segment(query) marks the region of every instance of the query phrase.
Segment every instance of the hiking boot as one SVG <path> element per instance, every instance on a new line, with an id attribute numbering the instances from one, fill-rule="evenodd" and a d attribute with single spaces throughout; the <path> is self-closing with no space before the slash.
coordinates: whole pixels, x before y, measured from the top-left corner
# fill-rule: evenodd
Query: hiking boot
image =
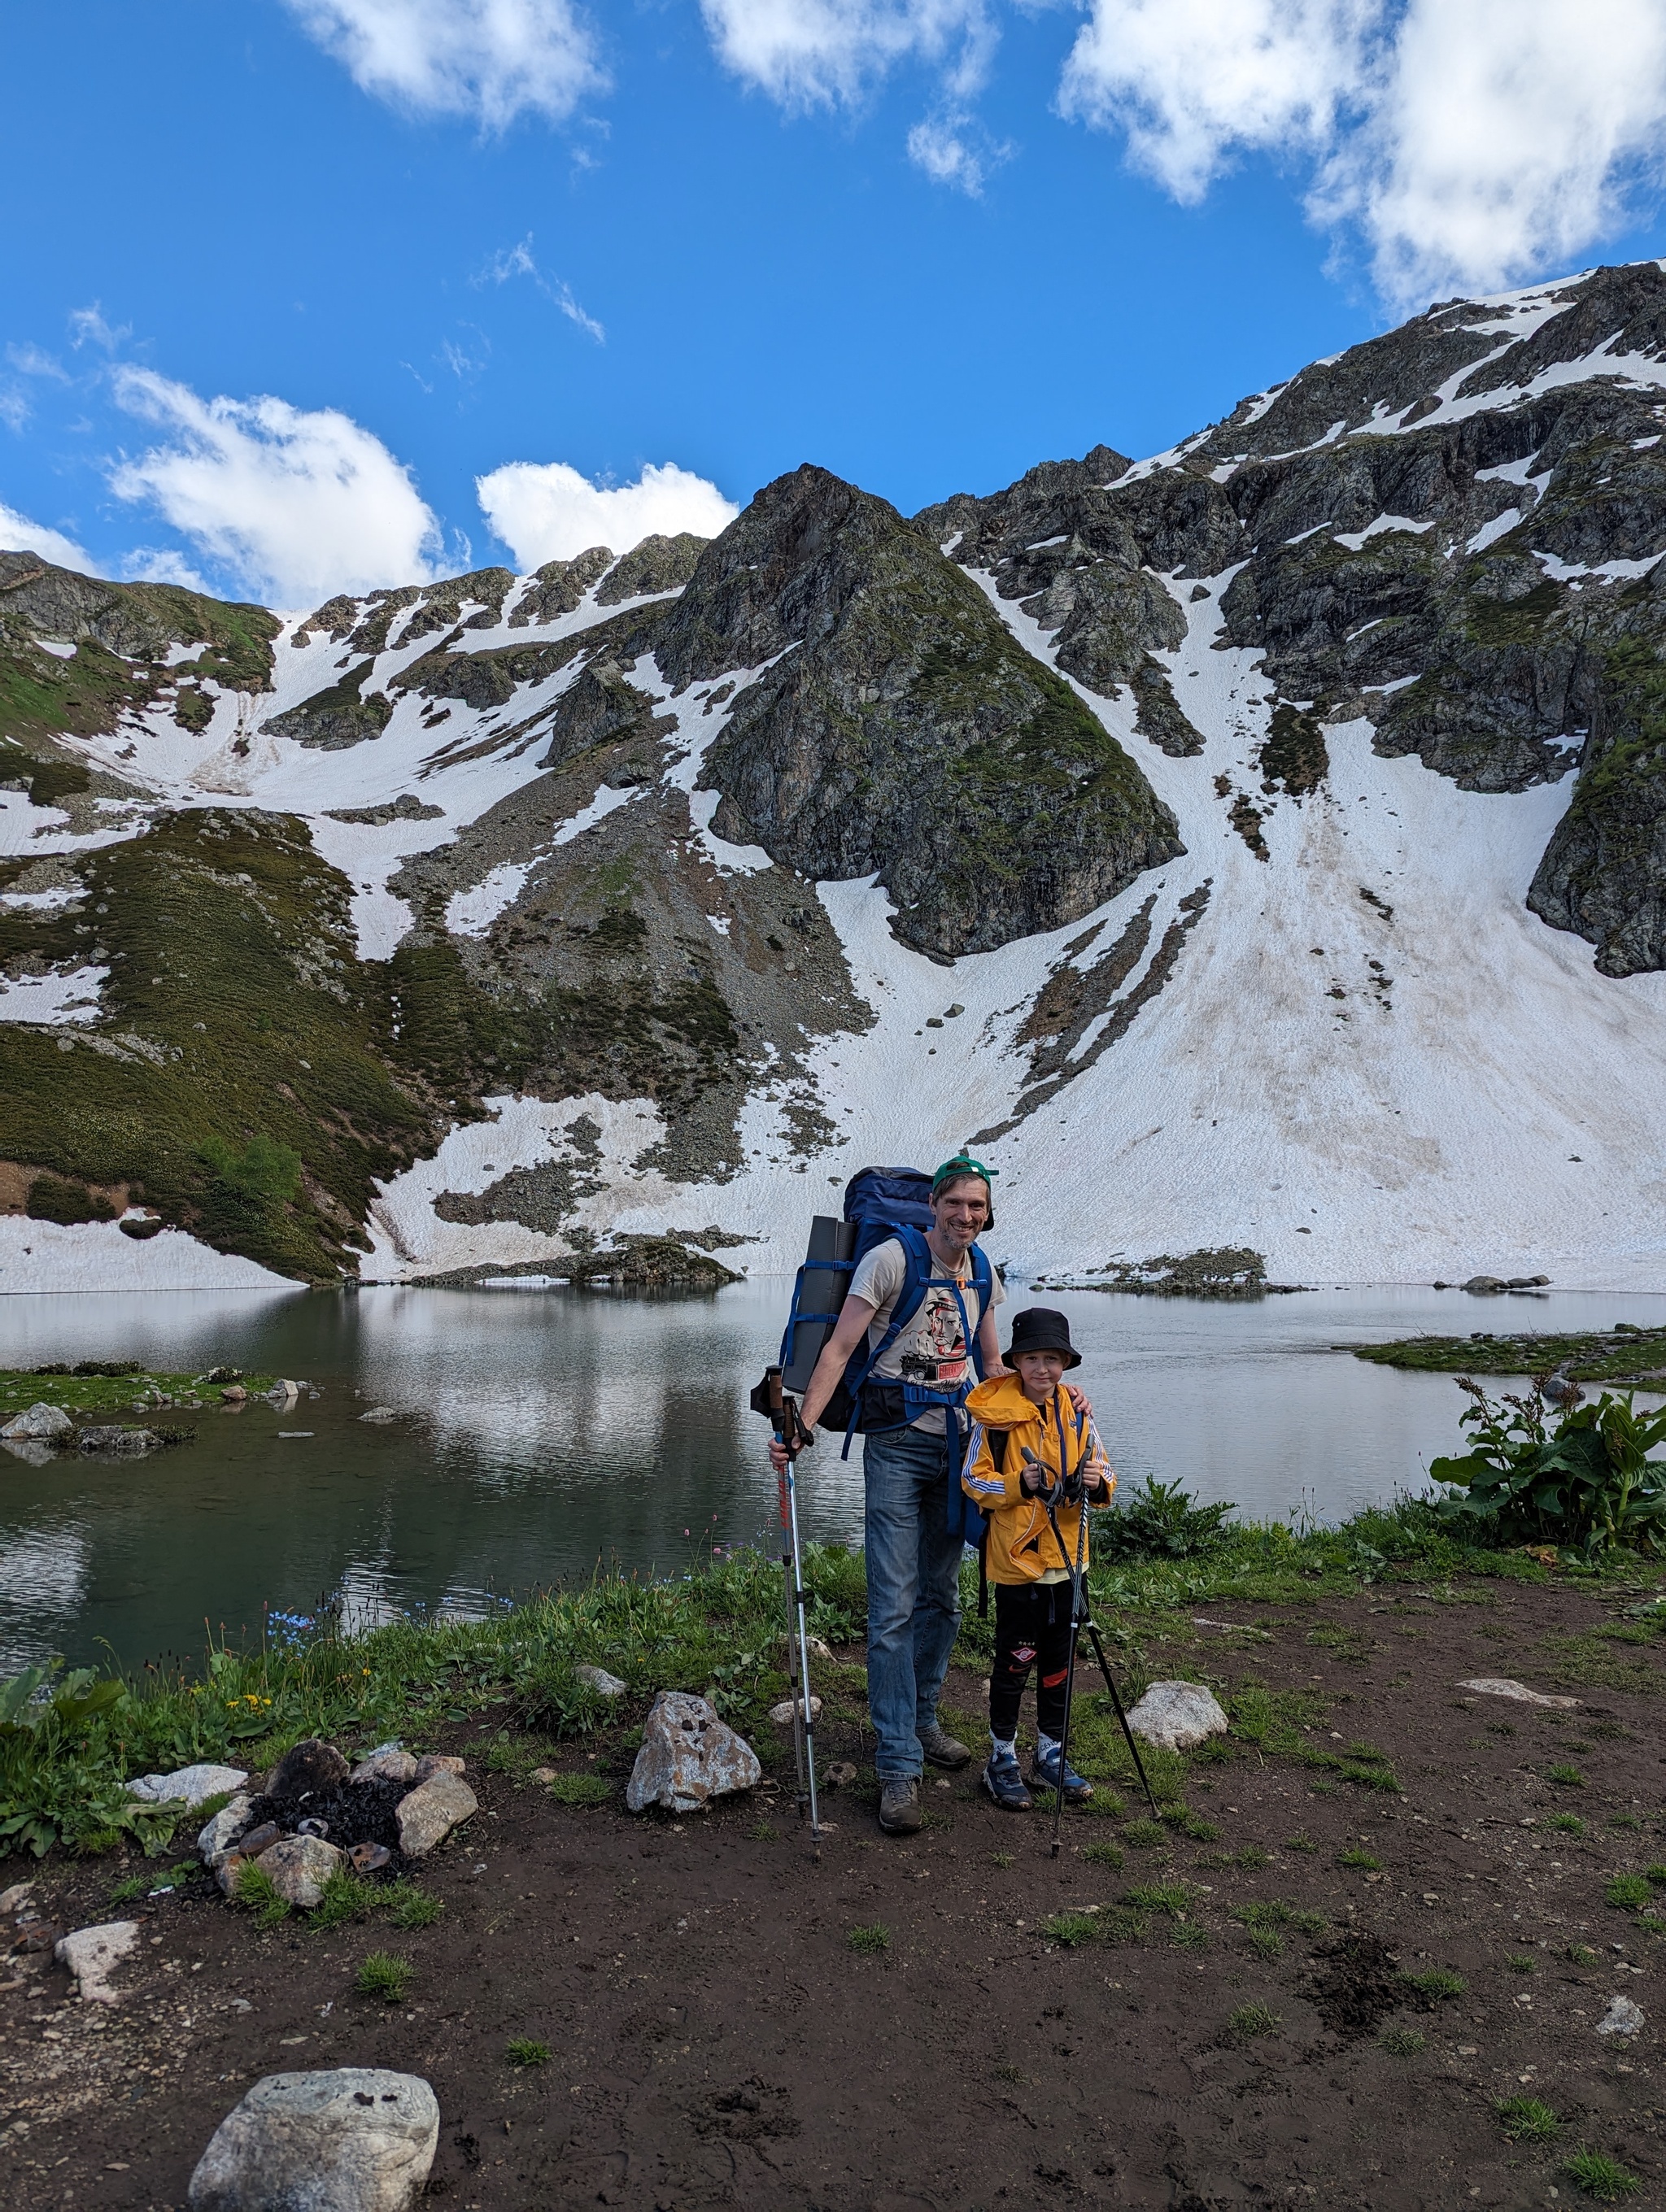
<path id="1" fill-rule="evenodd" d="M 1031 1810 L 1033 1802 L 1025 1784 L 1014 1751 L 993 1751 L 979 1780 L 982 1788 L 998 1807 L 1012 1811 Z"/>
<path id="2" fill-rule="evenodd" d="M 879 1814 L 879 1826 L 887 1834 L 903 1835 L 918 1832 L 924 1826 L 924 1814 L 920 1802 L 920 1784 L 917 1777 L 891 1777 L 883 1780 Z"/>
<path id="3" fill-rule="evenodd" d="M 1030 1778 L 1032 1786 L 1056 1793 L 1060 1781 L 1061 1750 L 1056 1749 L 1044 1755 L 1038 1750 L 1033 1757 Z M 1094 1793 L 1091 1784 L 1066 1764 L 1063 1769 L 1063 1792 L 1066 1803 L 1082 1804 L 1091 1800 Z"/>
<path id="4" fill-rule="evenodd" d="M 917 1739 L 921 1744 L 925 1759 L 934 1766 L 951 1771 L 959 1771 L 970 1763 L 972 1753 L 969 1747 L 951 1735 L 934 1723 L 929 1729 L 916 1730 Z"/>

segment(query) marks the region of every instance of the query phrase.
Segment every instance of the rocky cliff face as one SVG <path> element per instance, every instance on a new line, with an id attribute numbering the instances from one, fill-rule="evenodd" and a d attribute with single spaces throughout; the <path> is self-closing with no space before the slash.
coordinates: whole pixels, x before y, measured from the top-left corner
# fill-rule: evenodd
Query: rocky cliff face
<path id="1" fill-rule="evenodd" d="M 297 621 L 153 585 L 112 585 L 0 554 L 0 1285 L 41 1279 L 79 1237 L 102 1269 L 212 1246 L 291 1278 L 606 1268 L 609 1252 L 790 1263 L 804 1218 L 863 1158 L 926 1156 L 974 1138 L 1003 1165 L 1002 1207 L 1046 1262 L 1231 1244 L 1268 1252 L 1275 1274 L 1468 1273 L 1609 1237 L 1666 1190 L 1666 275 L 1648 263 L 1488 302 L 1452 302 L 1248 401 L 1169 453 L 1136 463 L 1107 446 L 913 517 L 813 466 L 769 484 L 717 541 L 678 538 L 334 599 Z M 20 1210 L 43 1175 L 89 1191 L 88 1222 L 44 1226 Z"/>

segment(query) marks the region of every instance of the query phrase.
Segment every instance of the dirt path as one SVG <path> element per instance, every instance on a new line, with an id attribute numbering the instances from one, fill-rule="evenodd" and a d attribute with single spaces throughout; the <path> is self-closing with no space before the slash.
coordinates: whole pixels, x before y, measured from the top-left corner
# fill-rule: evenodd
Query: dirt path
<path id="1" fill-rule="evenodd" d="M 262 2073 L 351 2063 L 409 2069 L 433 2082 L 444 2119 L 430 2192 L 469 2212 L 611 2203 L 650 2212 L 790 2204 L 842 2212 L 1080 2202 L 1202 2212 L 1223 2206 L 1511 2207 L 1580 2200 L 1562 2162 L 1584 2142 L 1620 2160 L 1657 2203 L 1666 2163 L 1657 2047 L 1662 1947 L 1634 1911 L 1604 1903 L 1609 1879 L 1666 1860 L 1659 1714 L 1666 1643 L 1613 1600 L 1494 1584 L 1279 1609 L 1225 1605 L 1146 1650 L 1150 1668 L 1267 1693 L 1244 1709 L 1268 1742 L 1194 1764 L 1185 1783 L 1191 1829 L 1142 1827 L 1140 1807 L 1070 1820 L 1061 1860 L 1049 1859 L 1045 1820 L 1000 1814 L 963 1778 L 927 1790 L 932 1825 L 906 1844 L 880 1838 L 860 1787 L 829 1799 L 836 1832 L 812 1869 L 784 1796 L 674 1824 L 556 1803 L 540 1785 L 488 1771 L 465 1741 L 483 1811 L 423 1872 L 447 1910 L 433 1928 L 398 1936 L 380 1923 L 262 1933 L 198 1884 L 148 1903 L 143 1954 L 112 2009 L 68 2002 L 63 1972 L 9 1970 L 0 1994 L 0 2138 L 19 2205 L 183 2208 L 191 2169 L 221 2116 Z M 42 1869 L 38 1896 L 62 1927 L 110 1917 L 111 1863 Z M 392 2007 L 354 1994 L 355 1971 L 368 1950 L 394 1950 L 416 1969 L 409 2001 Z M 858 1673 L 829 1678 L 830 1756 L 862 1751 Z M 1581 1701 L 1558 1712 L 1459 1692 L 1470 1675 L 1511 1675 Z M 1546 2143 L 1507 2140 L 1494 2101 L 1535 2094 L 1561 2117 Z M 1614 1995 L 1641 2004 L 1648 2024 L 1633 2042 L 1595 2033 Z M 1184 1918 L 1122 1904 L 1128 1891 L 1178 1883 Z M 1403 1795 L 1306 1763 L 1316 1752 L 1400 1778 Z M 504 2054 L 517 2036 L 548 2044 L 551 2063 L 520 2070 Z M 1073 1947 L 1043 1932 L 1049 1915 L 1091 1905 Z M 1401 1978 L 1444 1972 L 1462 1978 L 1459 1995 L 1418 1994 Z M 559 1763 L 623 1775 L 625 1751 Z M 951 1702 L 975 1713 L 978 1681 L 957 1676 Z M 885 1948 L 854 1950 L 850 1931 L 879 1927 Z"/>

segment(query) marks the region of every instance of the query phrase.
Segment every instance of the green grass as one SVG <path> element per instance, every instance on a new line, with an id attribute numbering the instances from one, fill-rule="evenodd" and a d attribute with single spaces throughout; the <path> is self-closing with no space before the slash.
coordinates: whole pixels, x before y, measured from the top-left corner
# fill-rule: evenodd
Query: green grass
<path id="1" fill-rule="evenodd" d="M 319 1903 L 308 1917 L 309 1927 L 325 1933 L 367 1916 L 384 1893 L 345 1868 L 337 1868 L 326 1878 Z"/>
<path id="2" fill-rule="evenodd" d="M 1383 1863 L 1371 1852 L 1357 1846 L 1352 1846 L 1338 1854 L 1337 1863 L 1342 1868 L 1353 1870 L 1381 1871 Z"/>
<path id="3" fill-rule="evenodd" d="M 1318 1841 L 1304 1834 L 1285 1839 L 1284 1846 L 1286 1850 L 1307 1854 L 1316 1853 L 1320 1848 Z"/>
<path id="4" fill-rule="evenodd" d="M 1088 1862 L 1103 1865 L 1114 1869 L 1119 1869 L 1125 1864 L 1125 1853 L 1118 1844 L 1107 1841 L 1094 1841 L 1081 1847 L 1081 1856 Z"/>
<path id="5" fill-rule="evenodd" d="M 1074 1910 L 1067 1910 L 1052 1914 L 1042 1923 L 1040 1931 L 1044 1937 L 1067 1948 L 1082 1947 L 1097 1942 L 1100 1939 L 1099 1914 Z"/>
<path id="6" fill-rule="evenodd" d="M 355 1988 L 360 1995 L 378 1999 L 390 2005 L 404 2002 L 414 1978 L 414 1970 L 410 1962 L 396 1955 L 382 1952 L 369 1953 L 359 1966 L 355 1979 Z"/>
<path id="7" fill-rule="evenodd" d="M 1123 1902 L 1139 1911 L 1160 1912 L 1173 1919 L 1182 1918 L 1189 1911 L 1197 1894 L 1189 1884 L 1180 1882 L 1148 1885 L 1131 1888 L 1124 1893 Z"/>
<path id="8" fill-rule="evenodd" d="M 1560 2125 L 1560 2118 L 1555 2111 L 1537 2096 L 1516 2096 L 1495 2102 L 1494 2111 L 1506 2136 L 1512 2141 L 1544 2141 L 1552 2138 Z"/>
<path id="9" fill-rule="evenodd" d="M 852 1928 L 847 1934 L 847 1946 L 860 1956 L 874 1956 L 887 1951 L 891 1945 L 891 1931 L 885 1923 L 875 1923 Z"/>
<path id="10" fill-rule="evenodd" d="M 780 1839 L 780 1832 L 772 1822 L 766 1819 L 762 1819 L 753 1824 L 747 1831 L 749 1839 L 762 1843 L 770 1843 Z"/>
<path id="11" fill-rule="evenodd" d="M 997 1851 L 992 1854 L 992 1863 L 1001 1870 L 1010 1869 L 1015 1863 L 1015 1855 L 1007 1851 Z M 1091 1855 L 1095 1850 L 1112 1847 L 1088 1846 L 1084 1855 Z"/>
<path id="12" fill-rule="evenodd" d="M 1644 1872 L 1645 1880 L 1657 1887 L 1666 1887 L 1666 1863 L 1656 1863 L 1645 1868 Z"/>
<path id="13" fill-rule="evenodd" d="M 1425 1972 L 1401 1977 L 1402 1984 L 1413 1996 L 1429 2005 L 1457 1997 L 1464 1993 L 1466 1984 L 1462 1978 L 1450 1970 L 1434 1969 Z"/>
<path id="14" fill-rule="evenodd" d="M 1573 1334 L 1524 1333 L 1448 1338 L 1423 1337 L 1349 1348 L 1357 1358 L 1402 1369 L 1466 1375 L 1542 1373 L 1564 1364 L 1576 1380 L 1586 1381 L 1617 1380 L 1666 1364 L 1666 1328 Z"/>
<path id="15" fill-rule="evenodd" d="M 1239 2007 L 1230 2015 L 1227 2023 L 1228 2033 L 1235 2039 L 1242 2041 L 1276 2034 L 1282 2025 L 1281 2016 L 1262 2005 L 1252 2003 Z"/>
<path id="16" fill-rule="evenodd" d="M 1169 1932 L 1170 1942 L 1177 1947 L 1184 1948 L 1201 1948 L 1207 1947 L 1210 1940 L 1208 1929 L 1200 1922 L 1177 1920 L 1171 1923 Z"/>
<path id="17" fill-rule="evenodd" d="M 1603 2203 L 1617 2202 L 1633 2194 L 1641 2187 L 1640 2180 L 1620 2163 L 1607 2154 L 1583 2146 L 1565 2161 L 1564 2171 L 1583 2193 Z"/>
<path id="18" fill-rule="evenodd" d="M 199 1860 L 184 1860 L 167 1870 L 143 1871 L 117 1882 L 109 1892 L 108 1901 L 112 1906 L 140 1902 L 157 1890 L 176 1890 L 205 1871 Z"/>
<path id="19" fill-rule="evenodd" d="M 442 1899 L 405 1881 L 390 1886 L 384 1894 L 392 1925 L 402 1931 L 417 1930 L 432 1925 L 439 1920 L 446 1909 Z"/>
<path id="20" fill-rule="evenodd" d="M 1280 1899 L 1254 1901 L 1232 1908 L 1231 1917 L 1250 1930 L 1276 1930 L 1292 1927 L 1303 1933 L 1319 1934 L 1329 1925 L 1325 1914 L 1313 1910 L 1296 1908 Z"/>
<path id="21" fill-rule="evenodd" d="M 1590 1947 L 1584 1944 L 1576 1943 L 1567 1947 L 1566 1955 L 1569 1962 L 1582 1967 L 1590 1967 L 1601 1964 L 1600 1954 Z"/>
<path id="22" fill-rule="evenodd" d="M 595 1807 L 609 1802 L 614 1792 L 606 1779 L 594 1773 L 559 1773 L 548 1786 L 550 1795 L 559 1803 L 576 1807 Z"/>
<path id="23" fill-rule="evenodd" d="M 1167 1832 L 1159 1821 L 1147 1817 L 1128 1822 L 1122 1831 L 1122 1839 L 1128 1845 L 1138 1850 L 1153 1850 L 1164 1848 L 1169 1841 Z"/>
<path id="24" fill-rule="evenodd" d="M 1579 1817 L 1570 1813 L 1561 1812 L 1548 1816 L 1544 1824 L 1549 1829 L 1577 1838 L 1584 1835 L 1586 1825 Z"/>
<path id="25" fill-rule="evenodd" d="M 1651 1902 L 1651 1886 L 1645 1876 L 1633 1873 L 1625 1873 L 1612 1877 L 1604 1890 L 1604 1901 L 1612 1907 L 1638 1910 Z"/>
<path id="26" fill-rule="evenodd" d="M 1586 1786 L 1584 1776 L 1576 1765 L 1565 1762 L 1551 1765 L 1546 1769 L 1546 1778 L 1553 1784 L 1561 1787 L 1583 1788 Z"/>
<path id="27" fill-rule="evenodd" d="M 1510 1971 L 1521 1975 L 1529 1975 L 1536 1972 L 1537 1960 L 1529 1954 L 1513 1954 L 1507 1956 L 1505 1963 Z"/>
<path id="28" fill-rule="evenodd" d="M 1382 2031 L 1377 2039 L 1380 2047 L 1392 2055 L 1403 2057 L 1414 2056 L 1426 2049 L 1426 2039 L 1420 2031 L 1406 2027 L 1390 2027 Z"/>
<path id="29" fill-rule="evenodd" d="M 179 1401 L 196 1396 L 206 1406 L 220 1403 L 223 1385 L 208 1383 L 199 1376 L 183 1371 L 148 1370 L 137 1365 L 123 1376 L 46 1372 L 36 1370 L 0 1370 L 0 1423 L 31 1404 L 47 1403 L 74 1413 L 117 1414 L 136 1410 L 135 1401 L 155 1393 Z M 252 1394 L 271 1389 L 273 1377 L 252 1374 L 241 1377 L 242 1387 Z"/>
<path id="30" fill-rule="evenodd" d="M 234 1897 L 235 1904 L 252 1913 L 257 1927 L 266 1931 L 280 1924 L 289 1917 L 291 1907 L 278 1893 L 269 1874 L 253 1861 L 246 1861 L 238 1869 Z"/>
<path id="31" fill-rule="evenodd" d="M 549 2045 L 530 2038 L 514 2038 L 507 2044 L 505 2052 L 508 2062 L 517 2068 L 532 2069 L 549 2064 L 552 2055 Z"/>

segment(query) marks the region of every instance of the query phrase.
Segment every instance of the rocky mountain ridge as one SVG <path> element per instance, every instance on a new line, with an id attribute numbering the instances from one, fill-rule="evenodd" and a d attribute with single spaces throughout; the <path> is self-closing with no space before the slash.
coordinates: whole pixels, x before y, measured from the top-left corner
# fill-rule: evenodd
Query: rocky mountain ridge
<path id="1" fill-rule="evenodd" d="M 1658 1233 L 1592 1228 L 1581 1128 L 1627 1104 L 1629 1188 L 1656 1190 L 1665 957 L 1666 275 L 1652 262 L 1429 313 L 1249 401 L 1170 453 L 1134 464 L 1107 446 L 912 517 L 811 465 L 767 485 L 725 533 L 337 599 L 298 619 L 0 557 L 0 1286 L 100 1267 L 315 1278 L 595 1268 L 671 1239 L 713 1268 L 788 1262 L 812 1198 L 865 1156 L 993 1145 L 1032 1201 L 1030 1252 L 1048 1266 L 1081 1264 L 1085 1229 L 1041 1185 L 1061 1141 L 1116 1212 L 1118 1249 L 1250 1244 L 1288 1274 L 1335 1206 L 1334 1271 L 1449 1273 L 1474 1207 L 1516 1206 L 1503 1164 L 1534 1133 L 1560 1243 Z M 1590 1066 L 1520 1085 L 1537 1032 L 1572 1021 Z M 28 1194 L 43 1175 L 88 1192 L 88 1218 L 39 1224 Z M 1409 1137 L 1450 1077 L 1474 1129 Z M 1323 1201 L 1280 1225 L 1298 1185 Z M 1396 1192 L 1412 1218 L 1371 1228 Z M 1486 946 L 1497 992 L 1464 968 Z"/>

